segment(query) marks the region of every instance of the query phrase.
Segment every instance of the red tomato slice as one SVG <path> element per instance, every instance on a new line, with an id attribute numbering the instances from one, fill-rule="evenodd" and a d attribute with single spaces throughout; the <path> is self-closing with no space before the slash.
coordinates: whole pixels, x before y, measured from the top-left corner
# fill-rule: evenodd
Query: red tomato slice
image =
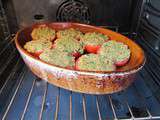
<path id="1" fill-rule="evenodd" d="M 99 45 L 86 45 L 85 48 L 86 51 L 90 53 L 95 53 L 95 55 L 101 46 Z"/>
<path id="2" fill-rule="evenodd" d="M 74 52 L 73 54 L 72 52 L 72 56 L 74 56 L 76 58 L 80 57 L 82 55 L 78 52 Z"/>
<path id="3" fill-rule="evenodd" d="M 75 64 L 74 66 L 70 66 L 64 67 L 67 69 L 74 69 L 75 70 L 76 69 Z"/>
<path id="4" fill-rule="evenodd" d="M 51 39 L 51 41 L 54 41 L 56 37 L 54 36 L 52 36 Z"/>
<path id="5" fill-rule="evenodd" d="M 68 66 L 64 68 L 68 69 L 73 69 L 75 67 Z"/>
<path id="6" fill-rule="evenodd" d="M 53 43 L 51 48 L 55 48 L 55 43 L 54 45 Z"/>
<path id="7" fill-rule="evenodd" d="M 126 59 L 121 61 L 116 62 L 115 65 L 118 66 L 123 66 L 128 62 L 129 58 Z"/>
<path id="8" fill-rule="evenodd" d="M 32 54 L 35 55 L 33 56 L 39 57 L 39 55 L 44 51 L 38 51 Z"/>

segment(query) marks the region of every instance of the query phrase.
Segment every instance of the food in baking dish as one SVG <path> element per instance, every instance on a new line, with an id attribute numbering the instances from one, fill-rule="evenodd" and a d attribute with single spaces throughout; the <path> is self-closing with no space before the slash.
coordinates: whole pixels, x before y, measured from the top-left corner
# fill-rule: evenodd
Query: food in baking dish
<path id="1" fill-rule="evenodd" d="M 106 59 L 105 57 L 95 54 L 88 54 L 81 56 L 76 62 L 76 69 L 80 70 L 95 71 L 114 71 L 116 68 L 116 66 L 115 66 L 113 61 L 110 59 Z"/>
<path id="2" fill-rule="evenodd" d="M 96 32 L 91 32 L 93 33 L 90 32 L 88 33 L 86 33 L 82 38 L 81 36 L 81 40 L 85 47 L 85 50 L 90 53 L 97 53 L 98 50 L 104 42 L 106 42 L 109 38 L 109 37 L 103 34 Z"/>
<path id="3" fill-rule="evenodd" d="M 79 31 L 72 28 L 68 29 L 62 30 L 57 31 L 57 33 L 52 29 L 48 27 L 40 26 L 42 27 L 35 28 L 32 32 L 31 34 L 34 35 L 37 31 L 36 37 L 40 40 L 34 40 L 27 42 L 24 46 L 25 49 L 29 52 L 36 56 L 37 56 L 42 60 L 48 63 L 56 65 L 67 68 L 89 71 L 112 71 L 116 70 L 116 66 L 121 66 L 125 65 L 128 61 L 130 57 L 130 50 L 127 45 L 121 42 L 118 42 L 114 40 L 109 40 L 109 37 L 103 34 L 96 32 L 90 32 L 83 35 L 83 33 Z M 51 39 L 51 33 L 45 35 L 43 34 L 47 31 L 54 31 L 54 35 L 56 34 L 58 35 L 57 39 L 53 41 L 49 40 L 50 37 Z M 77 36 L 81 36 L 79 41 L 77 37 Z M 85 49 L 88 53 L 84 52 Z M 34 30 L 36 29 L 36 32 Z"/>
<path id="4" fill-rule="evenodd" d="M 33 40 L 37 40 L 41 39 L 42 40 L 46 40 L 53 41 L 55 37 L 56 34 L 54 29 L 51 28 L 45 25 L 40 25 L 42 26 L 38 26 L 38 27 L 33 29 L 31 35 L 31 36 Z"/>
<path id="5" fill-rule="evenodd" d="M 83 46 L 79 41 L 74 38 L 70 37 L 66 36 L 68 37 L 64 37 L 57 39 L 54 43 L 54 48 L 59 49 L 61 51 L 67 52 L 72 55 L 76 57 L 79 57 L 79 55 L 83 54 Z"/>
<path id="6" fill-rule="evenodd" d="M 73 56 L 70 56 L 67 52 L 63 52 L 57 49 L 49 49 L 45 50 L 42 54 L 40 54 L 39 58 L 44 61 L 51 64 L 67 68 L 74 68 L 75 64 L 75 60 Z"/>
<path id="7" fill-rule="evenodd" d="M 24 47 L 28 52 L 32 53 L 36 56 L 38 56 L 46 49 L 50 49 L 52 46 L 52 42 L 51 41 L 39 40 L 31 40 L 33 41 L 26 42 L 26 45 L 25 43 Z"/>
<path id="8" fill-rule="evenodd" d="M 45 25 L 55 29 L 57 31 L 56 32 L 63 29 L 73 28 L 77 28 L 83 32 L 84 35 L 87 32 L 94 32 L 92 31 L 103 33 L 101 34 L 107 35 L 109 36 L 109 40 L 116 40 L 118 42 L 122 42 L 122 43 L 127 45 L 131 52 L 129 60 L 125 66 L 119 67 L 117 67 L 114 62 L 114 66 L 117 68 L 113 71 L 107 72 L 109 71 L 102 71 L 84 70 L 78 70 L 73 67 L 71 71 L 71 69 L 65 69 L 61 67 L 54 64 L 52 65 L 46 62 L 42 62 L 42 60 L 36 58 L 23 49 L 24 45 L 28 40 L 32 40 L 30 34 L 32 29 L 36 28 L 37 24 L 19 31 L 16 35 L 15 43 L 17 48 L 28 67 L 30 68 L 33 73 L 42 79 L 44 79 L 50 83 L 59 87 L 60 87 L 77 92 L 80 92 L 90 94 L 109 94 L 123 90 L 129 86 L 135 79 L 134 79 L 137 72 L 144 66 L 146 59 L 143 50 L 135 43 L 131 40 L 124 36 L 106 29 L 96 27 L 88 25 L 73 23 L 46 23 Z M 76 61 L 80 58 L 88 53 L 85 50 L 84 53 L 79 58 L 74 60 Z M 98 53 L 95 54 L 101 56 L 106 57 Z M 51 42 L 54 44 L 55 40 Z M 56 48 L 52 48 L 50 49 L 54 49 Z M 62 56 L 61 59 L 63 59 Z M 43 24 L 38 24 L 41 25 Z"/>
<path id="9" fill-rule="evenodd" d="M 125 65 L 128 61 L 130 57 L 130 53 L 131 54 L 129 47 L 128 49 L 128 46 L 121 42 L 113 41 L 115 40 L 111 40 L 107 42 L 102 45 L 98 52 L 99 54 L 113 60 L 117 66 L 121 66 Z"/>
<path id="10" fill-rule="evenodd" d="M 83 35 L 83 33 L 82 32 L 78 30 L 73 28 L 68 28 L 70 29 L 60 30 L 57 32 L 57 38 L 67 37 L 71 37 L 76 39 L 80 39 Z"/>

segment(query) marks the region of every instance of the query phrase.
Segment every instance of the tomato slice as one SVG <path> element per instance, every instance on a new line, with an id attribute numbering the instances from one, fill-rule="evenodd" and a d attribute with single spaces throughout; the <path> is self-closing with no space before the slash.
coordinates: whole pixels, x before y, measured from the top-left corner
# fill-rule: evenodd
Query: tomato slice
<path id="1" fill-rule="evenodd" d="M 99 45 L 87 45 L 86 44 L 85 49 L 88 53 L 95 53 L 96 54 L 98 50 L 99 50 L 101 46 Z"/>
<path id="2" fill-rule="evenodd" d="M 75 66 L 66 66 L 68 67 L 64 67 L 67 69 L 75 70 Z"/>
<path id="3" fill-rule="evenodd" d="M 73 56 L 76 58 L 79 58 L 81 55 L 81 53 L 77 52 L 73 52 L 72 55 Z"/>
<path id="4" fill-rule="evenodd" d="M 121 61 L 116 62 L 115 65 L 121 67 L 119 66 L 123 66 L 128 62 L 129 58 L 127 58 Z"/>
<path id="5" fill-rule="evenodd" d="M 56 37 L 54 36 L 52 36 L 51 39 L 51 41 L 54 41 Z"/>
<path id="6" fill-rule="evenodd" d="M 51 49 L 55 48 L 55 44 L 52 44 Z"/>
<path id="7" fill-rule="evenodd" d="M 38 51 L 32 54 L 34 55 L 34 56 L 39 58 L 39 55 L 44 51 Z"/>

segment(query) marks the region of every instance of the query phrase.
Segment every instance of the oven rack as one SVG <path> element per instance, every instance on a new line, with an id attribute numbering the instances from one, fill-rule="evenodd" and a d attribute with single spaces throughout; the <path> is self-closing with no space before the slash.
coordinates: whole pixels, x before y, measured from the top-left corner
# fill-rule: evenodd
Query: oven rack
<path id="1" fill-rule="evenodd" d="M 5 120 L 15 120 L 19 119 L 23 120 L 42 120 L 54 119 L 57 120 L 105 120 L 109 120 L 113 119 L 118 120 L 122 119 L 124 120 L 131 119 L 135 120 L 156 119 L 160 119 L 160 85 L 158 71 L 160 67 L 155 67 L 160 65 L 153 61 L 153 58 L 158 60 L 159 55 L 153 51 L 146 49 L 150 46 L 142 40 L 139 44 L 143 46 L 147 54 L 147 59 L 148 61 L 143 69 L 139 73 L 136 78 L 137 80 L 127 89 L 121 92 L 113 94 L 105 95 L 93 95 L 77 93 L 62 89 L 52 85 L 38 78 L 34 75 L 31 72 L 25 65 L 22 60 L 17 51 L 12 40 L 12 41 L 7 43 L 1 50 L 0 55 L 1 58 L 5 58 L 0 60 L 0 79 L 1 77 L 0 86 L 0 119 Z"/>

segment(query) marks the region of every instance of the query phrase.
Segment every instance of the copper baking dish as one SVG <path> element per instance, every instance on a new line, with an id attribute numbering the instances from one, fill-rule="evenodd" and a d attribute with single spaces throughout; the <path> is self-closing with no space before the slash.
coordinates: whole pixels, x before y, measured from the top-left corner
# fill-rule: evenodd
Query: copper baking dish
<path id="1" fill-rule="evenodd" d="M 79 71 L 75 70 L 67 69 L 49 64 L 44 62 L 33 56 L 23 49 L 23 47 L 26 42 L 31 40 L 31 38 L 30 34 L 33 28 L 37 26 L 37 24 L 23 29 L 18 32 L 17 31 L 15 43 L 18 50 L 27 66 L 28 66 L 33 73 L 44 80 L 48 81 L 50 83 L 59 87 L 78 92 L 93 94 L 105 94 L 117 92 L 122 90 L 128 87 L 134 80 L 134 78 L 137 72 L 144 66 L 145 60 L 145 56 L 143 50 L 134 42 L 128 38 L 122 35 L 117 33 L 110 30 L 97 27 L 83 24 L 75 23 L 42 23 L 51 27 L 56 30 L 58 30 L 68 28 L 77 28 L 83 32 L 91 32 L 95 31 L 100 32 L 109 36 L 110 36 L 110 38 L 115 40 L 120 41 L 128 45 L 131 51 L 131 57 L 129 61 L 125 66 L 121 67 L 119 67 L 116 71 L 112 72 L 106 72 L 98 71 L 100 72 L 84 71 Z"/>

